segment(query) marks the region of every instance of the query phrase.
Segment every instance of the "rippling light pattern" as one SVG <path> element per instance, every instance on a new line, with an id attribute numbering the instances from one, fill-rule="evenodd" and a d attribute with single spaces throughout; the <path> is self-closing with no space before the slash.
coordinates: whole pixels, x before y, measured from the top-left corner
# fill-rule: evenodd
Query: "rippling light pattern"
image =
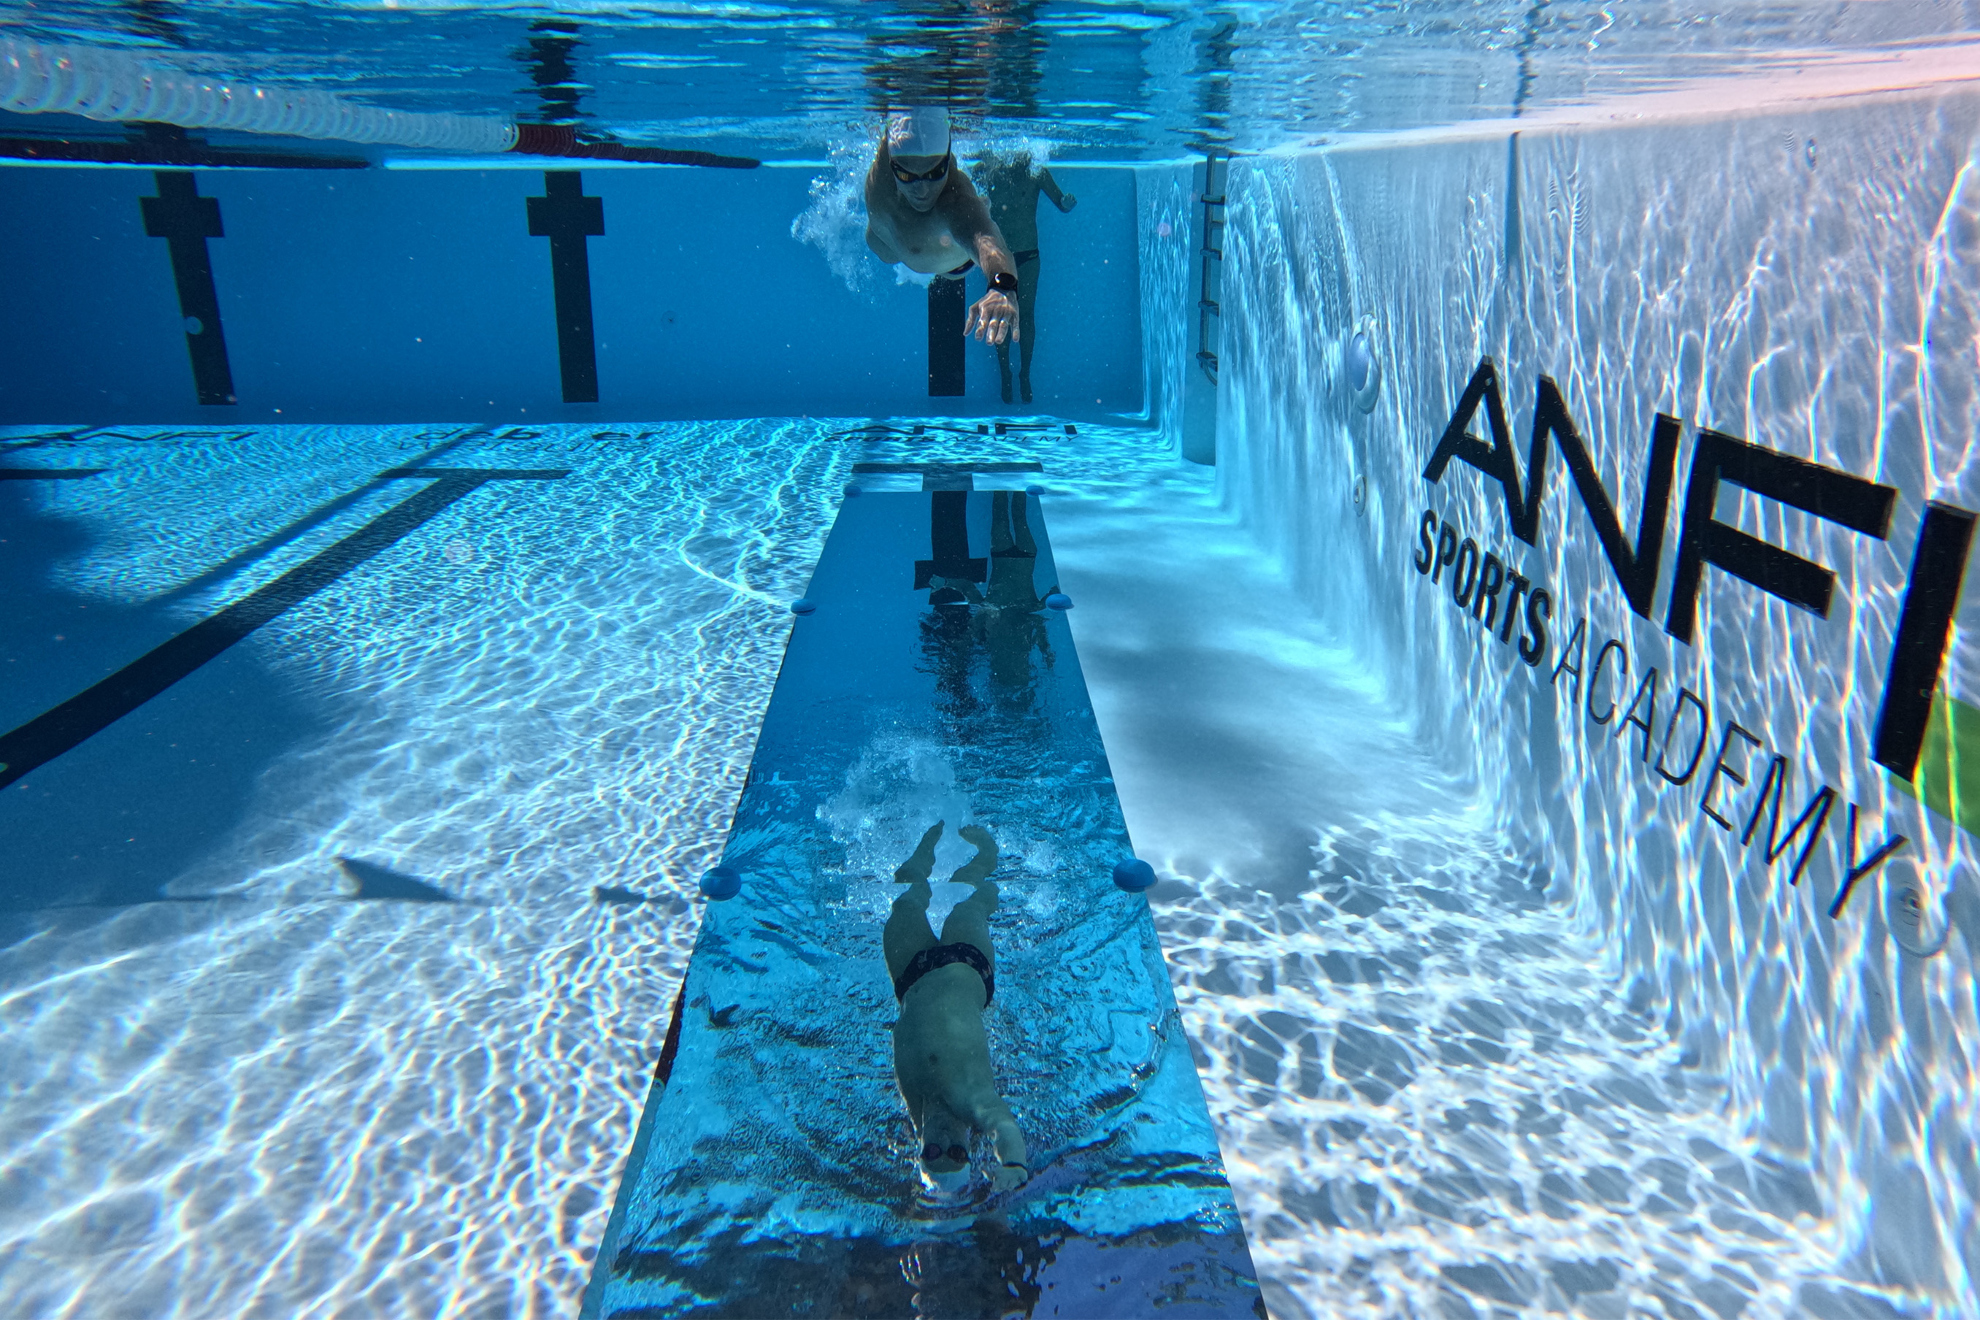
<path id="1" fill-rule="evenodd" d="M 143 710 L 8 790 L 0 810 L 10 882 L 39 867 L 48 904 L 0 914 L 0 1077 L 0 1297 L 7 1315 L 569 1315 L 583 1287 L 697 923 L 692 883 L 721 845 L 788 624 L 853 450 L 818 422 L 648 427 L 646 440 L 593 440 L 591 428 L 547 428 L 497 439 L 409 428 L 283 428 L 202 438 L 138 431 L 51 442 L 0 432 L 8 466 L 107 468 L 87 481 L 10 483 L 9 545 L 55 552 L 10 568 L 10 656 L 33 682 L 8 689 L 8 728 L 337 539 L 412 488 L 370 476 L 424 454 L 445 466 L 570 466 L 564 482 L 484 488 L 267 627 Z M 154 707 L 194 711 L 207 760 L 232 757 L 229 702 L 272 688 L 291 720 L 261 760 L 240 766 L 241 798 L 180 857 L 118 849 L 126 833 L 170 833 L 174 813 L 209 809 L 169 782 L 121 804 L 90 799 L 91 779 L 63 774 L 129 756 Z M 144 867 L 168 900 L 121 907 L 67 906 Z M 109 619 L 86 669 L 61 649 L 92 640 L 72 624 L 58 643 L 37 621 Z M 380 880 L 393 893 L 409 879 L 455 901 L 353 900 Z"/>
<path id="2" fill-rule="evenodd" d="M 160 10 L 86 0 L 0 0 L 0 20 L 22 41 L 74 43 L 136 53 L 163 70 L 203 78 L 327 92 L 367 107 L 524 120 L 543 115 L 546 103 L 528 62 L 557 49 L 551 113 L 632 144 L 721 148 L 774 159 L 823 154 L 855 123 L 870 142 L 876 97 L 939 100 L 997 132 L 1017 132 L 1113 159 L 1174 160 L 1208 141 L 1254 152 L 1341 134 L 1430 129 L 1552 107 L 1629 114 L 1646 93 L 1700 106 L 1770 79 L 1807 86 L 1836 76 L 1859 88 L 1887 88 L 1930 65 L 1972 65 L 1974 21 L 1965 7 L 1914 0 L 1841 0 L 1825 5 L 1721 4 L 1705 22 L 1692 5 L 1646 0 L 1624 7 L 1563 0 L 1419 0 L 1407 5 L 1323 6 L 1308 0 L 1028 0 L 1023 6 L 795 0 L 783 3 L 682 0 L 245 0 Z"/>
<path id="3" fill-rule="evenodd" d="M 1239 1188 L 1265 1275 L 1277 1253 L 1316 1315 L 1347 1304 L 1390 1315 L 1436 1304 L 1448 1314 L 1571 1303 L 1592 1316 L 1661 1304 L 1669 1314 L 1969 1315 L 1980 1292 L 1975 1011 L 1980 922 L 1970 837 L 1895 790 L 1867 757 L 1923 501 L 1980 507 L 1972 466 L 1980 247 L 1975 97 L 1948 92 L 1783 117 L 1338 152 L 1234 167 L 1226 268 L 1222 490 L 1309 603 L 1478 798 L 1477 824 L 1351 821 L 1318 836 L 1324 883 L 1299 911 L 1205 898 L 1189 917 L 1206 950 L 1171 954 L 1200 988 L 1238 987 L 1255 1009 L 1202 1036 L 1230 1104 L 1291 1152 Z M 1499 486 L 1459 462 L 1434 486 L 1421 475 L 1467 379 L 1484 355 L 1497 361 L 1523 472 L 1538 376 L 1556 381 L 1633 536 L 1654 412 L 1684 424 L 1660 590 L 1648 620 L 1631 614 L 1557 458 L 1534 547 L 1512 539 Z M 1663 632 L 1686 477 L 1700 426 L 1897 488 L 1896 516 L 1884 543 L 1734 489 L 1717 516 L 1836 570 L 1836 604 L 1826 622 L 1708 568 L 1694 647 Z M 1759 743 L 1745 784 L 1719 782 L 1725 831 L 1700 812 L 1703 775 L 1681 787 L 1660 781 L 1587 689 L 1554 669 L 1573 628 L 1586 622 L 1589 663 L 1607 638 L 1628 649 L 1628 678 L 1603 681 L 1625 703 L 1653 665 L 1663 677 L 1658 736 L 1680 682 L 1712 710 L 1712 752 L 1735 719 Z M 1411 566 L 1426 507 L 1546 586 L 1553 602 L 1552 646 L 1534 670 Z M 1789 758 L 1789 817 L 1825 782 L 1839 797 L 1801 883 L 1740 844 L 1771 751 Z M 1350 407 L 1340 347 L 1367 315 L 1386 375 L 1372 416 Z M 1894 832 L 1911 841 L 1834 919 L 1852 804 L 1862 809 L 1857 859 Z M 1955 631 L 1944 687 L 1972 700 L 1971 606 Z M 1464 1052 L 1493 1062 L 1475 1096 L 1443 1085 Z M 1221 956 L 1249 928 L 1275 960 Z M 1197 995 L 1208 1023 L 1240 1001 Z M 1920 919 L 1946 938 L 1916 956 Z M 1353 938 L 1330 928 L 1361 906 Z M 1348 1236 L 1300 1235 L 1337 1219 Z"/>

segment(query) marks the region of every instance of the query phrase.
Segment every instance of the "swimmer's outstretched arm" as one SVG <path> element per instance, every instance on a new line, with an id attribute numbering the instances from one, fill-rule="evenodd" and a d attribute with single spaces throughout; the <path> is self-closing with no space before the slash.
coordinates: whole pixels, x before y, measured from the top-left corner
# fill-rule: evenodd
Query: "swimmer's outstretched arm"
<path id="1" fill-rule="evenodd" d="M 913 854 L 895 873 L 896 882 L 907 884 L 927 881 L 932 871 L 935 847 L 945 829 L 945 822 L 939 821 L 927 830 Z M 967 830 L 973 827 L 965 827 L 964 834 L 967 838 Z"/>
<path id="2" fill-rule="evenodd" d="M 970 253 L 987 278 L 1003 274 L 1015 278 L 1016 267 L 1008 246 L 986 205 L 965 174 L 957 169 L 938 206 L 955 242 Z M 1006 293 L 992 288 L 969 310 L 963 333 L 996 345 L 1019 337 L 1018 311 L 1015 301 Z"/>
<path id="3" fill-rule="evenodd" d="M 985 828 L 975 823 L 961 827 L 959 835 L 978 849 L 977 855 L 956 871 L 951 877 L 954 882 L 974 885 L 986 879 L 995 871 L 999 857 L 999 849 L 993 838 Z"/>
<path id="4" fill-rule="evenodd" d="M 1062 191 L 1048 169 L 1041 169 L 1037 176 L 1040 189 L 1046 194 L 1061 213 L 1071 212 L 1078 200 L 1071 194 Z"/>
<path id="5" fill-rule="evenodd" d="M 993 1182 L 998 1190 L 1006 1190 L 1025 1181 L 1029 1176 L 1027 1146 L 1008 1107 L 999 1100 L 994 1110 L 982 1117 L 989 1121 L 982 1123 L 992 1134 L 1000 1166 L 993 1175 Z"/>

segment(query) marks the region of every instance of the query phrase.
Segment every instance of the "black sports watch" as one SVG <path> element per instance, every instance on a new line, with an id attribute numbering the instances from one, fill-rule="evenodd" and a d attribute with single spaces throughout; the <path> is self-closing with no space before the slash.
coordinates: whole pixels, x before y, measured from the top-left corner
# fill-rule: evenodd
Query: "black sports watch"
<path id="1" fill-rule="evenodd" d="M 1007 272 L 999 272 L 988 276 L 988 285 L 991 290 L 1014 294 L 1018 289 L 1018 281 L 1014 274 Z"/>

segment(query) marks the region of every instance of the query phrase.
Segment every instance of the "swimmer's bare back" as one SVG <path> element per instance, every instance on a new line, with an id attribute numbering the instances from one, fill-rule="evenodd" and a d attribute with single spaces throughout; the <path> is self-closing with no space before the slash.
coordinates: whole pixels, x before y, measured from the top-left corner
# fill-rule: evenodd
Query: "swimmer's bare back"
<path id="1" fill-rule="evenodd" d="M 992 1179 L 1000 1190 L 1019 1184 L 1027 1176 L 1025 1144 L 1009 1108 L 997 1092 L 982 1015 L 994 991 L 994 962 L 987 920 L 997 905 L 997 890 L 990 878 L 998 859 L 997 845 L 986 830 L 971 824 L 958 832 L 979 850 L 951 879 L 973 886 L 976 893 L 954 907 L 938 941 L 926 919 L 935 846 L 945 825 L 932 826 L 895 878 L 909 887 L 894 903 L 883 936 L 888 969 L 901 1003 L 901 1016 L 894 1029 L 895 1072 L 901 1095 L 922 1141 L 922 1164 L 936 1180 L 953 1179 L 968 1168 L 970 1134 L 983 1131 L 992 1137 L 1000 1165 Z"/>

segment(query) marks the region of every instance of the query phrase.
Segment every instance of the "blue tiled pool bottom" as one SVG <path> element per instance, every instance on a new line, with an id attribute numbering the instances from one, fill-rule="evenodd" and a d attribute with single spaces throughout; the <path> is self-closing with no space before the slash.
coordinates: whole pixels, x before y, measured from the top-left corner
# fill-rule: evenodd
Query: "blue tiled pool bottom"
<path id="1" fill-rule="evenodd" d="M 797 619 L 723 860 L 746 877 L 740 897 L 709 905 L 683 990 L 678 1049 L 668 1081 L 655 1085 L 587 1309 L 589 1315 L 1042 1316 L 1253 1316 L 1259 1293 L 1146 902 L 1115 887 L 1110 869 L 1131 850 L 1065 617 L 1042 602 L 1058 582 L 1037 501 L 1021 493 L 868 494 L 845 501 L 806 595 L 816 610 Z M 898 1011 L 880 945 L 898 866 L 934 821 L 984 823 L 1000 841 L 996 996 L 985 1012 L 998 1083 L 1030 1145 L 1030 1181 L 1000 1196 L 981 1175 L 952 1195 L 922 1180 L 917 1139 L 893 1080 L 890 1029 Z M 1037 558 L 993 550 L 992 523 L 1028 520 Z M 968 854 L 953 844 L 938 855 L 938 877 Z"/>

